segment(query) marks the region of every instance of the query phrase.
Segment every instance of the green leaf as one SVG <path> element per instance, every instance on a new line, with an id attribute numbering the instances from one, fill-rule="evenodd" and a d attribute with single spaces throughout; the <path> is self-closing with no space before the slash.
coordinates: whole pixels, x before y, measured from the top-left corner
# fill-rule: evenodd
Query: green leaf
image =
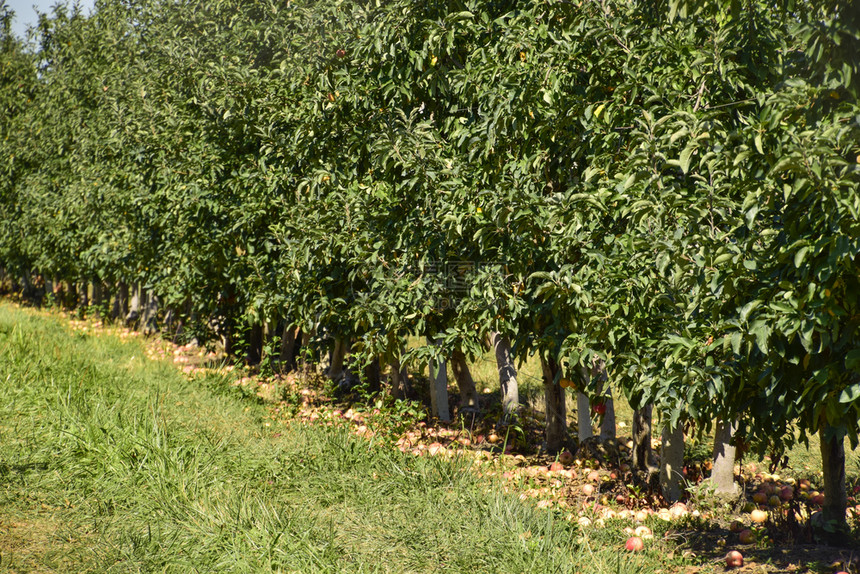
<path id="1" fill-rule="evenodd" d="M 795 253 L 794 260 L 794 264 L 797 269 L 801 267 L 806 256 L 809 250 L 809 246 L 804 246 Z"/>
<path id="2" fill-rule="evenodd" d="M 850 386 L 845 389 L 840 393 L 839 402 L 842 403 L 850 403 L 856 401 L 860 398 L 860 383 L 857 383 Z"/>
<path id="3" fill-rule="evenodd" d="M 684 174 L 688 173 L 693 152 L 694 152 L 697 146 L 689 146 L 680 153 L 679 164 Z"/>
<path id="4" fill-rule="evenodd" d="M 845 365 L 846 369 L 856 371 L 860 371 L 860 349 L 855 349 L 848 352 L 845 359 Z"/>

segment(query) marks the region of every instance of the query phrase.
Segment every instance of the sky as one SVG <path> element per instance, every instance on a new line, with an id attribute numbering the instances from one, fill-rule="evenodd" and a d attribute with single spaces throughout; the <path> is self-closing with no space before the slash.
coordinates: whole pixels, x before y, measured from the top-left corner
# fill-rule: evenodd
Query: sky
<path id="1" fill-rule="evenodd" d="M 13 25 L 13 32 L 19 37 L 24 38 L 26 30 L 28 26 L 33 25 L 37 22 L 37 14 L 35 7 L 42 13 L 50 13 L 52 6 L 59 4 L 70 4 L 72 1 L 61 0 L 5 0 L 6 5 L 15 12 L 15 19 Z M 94 0 L 79 0 L 80 5 L 86 13 L 93 8 Z"/>

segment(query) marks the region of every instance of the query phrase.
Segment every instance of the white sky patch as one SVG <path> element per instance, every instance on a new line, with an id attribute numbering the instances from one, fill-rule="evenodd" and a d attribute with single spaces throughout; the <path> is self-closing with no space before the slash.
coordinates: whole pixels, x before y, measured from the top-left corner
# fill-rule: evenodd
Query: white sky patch
<path id="1" fill-rule="evenodd" d="M 52 14 L 52 7 L 59 4 L 65 4 L 71 6 L 73 2 L 68 2 L 56 0 L 6 0 L 5 2 L 8 7 L 15 12 L 15 17 L 12 28 L 14 34 L 20 38 L 24 38 L 27 28 L 36 24 L 38 20 L 38 12 Z M 92 9 L 94 5 L 94 0 L 79 0 L 78 4 L 83 9 L 85 13 L 89 13 Z"/>

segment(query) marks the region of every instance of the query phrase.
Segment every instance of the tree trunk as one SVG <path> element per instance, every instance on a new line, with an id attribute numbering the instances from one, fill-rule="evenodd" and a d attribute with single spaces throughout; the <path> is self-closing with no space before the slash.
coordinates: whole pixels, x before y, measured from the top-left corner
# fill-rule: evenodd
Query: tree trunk
<path id="1" fill-rule="evenodd" d="M 140 311 L 142 303 L 142 296 L 140 282 L 135 282 L 132 287 L 132 293 L 130 301 L 129 310 L 125 317 L 125 321 L 127 325 L 135 329 L 137 328 L 140 318 Z"/>
<path id="2" fill-rule="evenodd" d="M 446 422 L 450 421 L 450 414 L 448 404 L 447 379 L 447 369 L 445 360 L 431 360 L 429 364 L 431 405 L 431 414 Z M 439 346 L 437 342 L 428 337 L 428 344 Z"/>
<path id="3" fill-rule="evenodd" d="M 249 332 L 248 349 L 246 355 L 246 360 L 248 365 L 259 365 L 262 360 L 263 338 L 263 326 L 261 323 L 257 323 L 250 326 Z"/>
<path id="4" fill-rule="evenodd" d="M 295 349 L 298 331 L 297 328 L 287 323 L 284 328 L 282 335 L 279 356 L 280 370 L 281 374 L 287 374 L 296 368 L 296 356 Z"/>
<path id="5" fill-rule="evenodd" d="M 734 479 L 734 468 L 736 453 L 736 447 L 730 444 L 737 427 L 737 423 L 718 420 L 716 425 L 713 450 L 713 466 L 710 481 L 717 494 L 735 496 L 738 492 L 738 487 Z"/>
<path id="6" fill-rule="evenodd" d="M 660 472 L 660 484 L 664 498 L 671 503 L 679 500 L 683 493 L 682 481 L 683 477 L 682 471 L 684 463 L 684 448 L 683 425 L 679 420 L 675 428 L 669 428 L 668 424 L 663 428 L 662 437 Z"/>
<path id="7" fill-rule="evenodd" d="M 159 300 L 156 294 L 150 290 L 146 295 L 146 301 L 142 321 L 143 331 L 144 335 L 150 335 L 156 333 L 158 330 L 158 326 L 157 317 L 159 305 Z"/>
<path id="8" fill-rule="evenodd" d="M 68 284 L 67 294 L 66 298 L 65 305 L 69 310 L 73 310 L 77 308 L 78 304 L 78 292 L 77 283 L 71 280 Z"/>
<path id="9" fill-rule="evenodd" d="M 103 314 L 101 310 L 103 302 L 103 292 L 102 283 L 99 279 L 92 282 L 92 305 L 95 311 L 96 316 L 103 319 Z"/>
<path id="10" fill-rule="evenodd" d="M 80 300 L 79 302 L 79 306 L 82 314 L 85 314 L 88 310 L 90 300 L 89 295 L 89 284 L 86 282 L 82 282 L 79 291 Z"/>
<path id="11" fill-rule="evenodd" d="M 648 404 L 634 411 L 632 432 L 633 436 L 633 449 L 632 458 L 633 468 L 637 471 L 645 473 L 653 472 L 654 466 L 653 455 L 651 441 L 652 413 L 652 405 Z"/>
<path id="12" fill-rule="evenodd" d="M 519 400 L 517 376 L 517 372 L 511 356 L 511 347 L 510 340 L 499 333 L 495 332 L 491 334 L 491 342 L 494 348 L 497 365 L 502 396 L 503 411 L 506 418 L 517 413 L 520 407 Z"/>
<path id="13" fill-rule="evenodd" d="M 822 424 L 819 433 L 822 462 L 824 491 L 824 501 L 822 512 L 824 524 L 831 523 L 836 526 L 836 536 L 842 540 L 848 531 L 846 518 L 847 500 L 845 465 L 844 439 L 836 434 L 833 428 Z M 834 433 L 827 438 L 827 430 Z"/>
<path id="14" fill-rule="evenodd" d="M 373 394 L 378 393 L 381 389 L 381 371 L 379 359 L 378 357 L 374 357 L 374 359 L 367 365 L 363 369 L 363 375 L 368 387 L 369 392 Z"/>
<path id="15" fill-rule="evenodd" d="M 590 404 L 587 396 L 580 392 L 576 392 L 577 406 L 577 417 L 578 439 L 581 442 L 592 437 L 593 433 L 592 423 L 590 413 Z"/>
<path id="16" fill-rule="evenodd" d="M 404 399 L 412 395 L 412 390 L 408 375 L 408 371 L 406 367 L 401 364 L 398 357 L 392 357 L 389 361 L 390 391 L 392 395 L 395 399 Z"/>
<path id="17" fill-rule="evenodd" d="M 549 453 L 556 453 L 564 449 L 567 445 L 567 428 L 565 395 L 564 390 L 556 380 L 559 369 L 558 363 L 551 359 L 545 359 L 541 357 L 541 364 L 543 377 L 546 417 L 546 433 L 547 449 Z"/>
<path id="18" fill-rule="evenodd" d="M 343 370 L 344 364 L 344 359 L 350 347 L 349 341 L 341 337 L 335 337 L 334 344 L 331 355 L 331 362 L 329 367 L 328 376 L 333 382 L 339 382 L 344 376 Z"/>
<path id="19" fill-rule="evenodd" d="M 298 369 L 305 375 L 309 374 L 313 369 L 313 363 L 309 344 L 311 339 L 311 332 L 306 333 L 300 330 L 300 338 L 296 337 L 300 341 L 300 345 L 296 352 Z"/>
<path id="20" fill-rule="evenodd" d="M 112 319 L 117 320 L 121 317 L 126 317 L 129 312 L 129 291 L 128 284 L 124 282 L 120 282 L 117 287 L 117 294 L 112 311 Z"/>
<path id="21" fill-rule="evenodd" d="M 613 400 L 611 388 L 607 385 L 604 402 L 605 410 L 600 427 L 600 441 L 616 440 L 617 436 L 616 431 L 616 420 L 614 408 L 614 400 Z"/>
<path id="22" fill-rule="evenodd" d="M 478 410 L 478 405 L 477 392 L 474 381 L 469 370 L 465 354 L 460 349 L 456 349 L 453 353 L 451 359 L 452 369 L 460 391 L 460 410 Z"/>

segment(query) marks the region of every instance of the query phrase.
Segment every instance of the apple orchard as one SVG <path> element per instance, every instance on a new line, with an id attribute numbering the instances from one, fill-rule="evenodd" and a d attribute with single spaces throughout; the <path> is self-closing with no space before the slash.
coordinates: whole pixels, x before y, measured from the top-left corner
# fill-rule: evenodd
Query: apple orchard
<path id="1" fill-rule="evenodd" d="M 518 417 L 517 365 L 529 358 L 540 361 L 545 399 L 545 452 L 615 439 L 612 393 L 622 394 L 634 409 L 632 475 L 656 474 L 666 500 L 683 498 L 684 432 L 715 436 L 713 482 L 718 490 L 733 492 L 736 449 L 779 456 L 794 443 L 818 435 L 823 463 L 822 523 L 846 528 L 845 439 L 856 448 L 860 426 L 860 83 L 860 13 L 852 2 L 625 1 L 241 1 L 98 0 L 91 15 L 61 6 L 43 16 L 25 40 L 11 35 L 9 7 L 0 1 L 0 162 L 0 266 L 5 287 L 70 308 L 94 310 L 177 340 L 216 344 L 226 353 L 282 372 L 325 359 L 329 378 L 402 398 L 418 392 L 414 374 L 429 365 L 430 379 L 419 396 L 443 422 L 480 407 L 468 365 L 491 347 L 498 362 L 505 425 Z M 568 429 L 565 393 L 577 394 L 579 429 Z M 613 424 L 591 439 L 590 414 Z M 663 437 L 658 469 L 651 451 L 651 432 Z M 449 406 L 447 371 L 461 390 Z"/>

